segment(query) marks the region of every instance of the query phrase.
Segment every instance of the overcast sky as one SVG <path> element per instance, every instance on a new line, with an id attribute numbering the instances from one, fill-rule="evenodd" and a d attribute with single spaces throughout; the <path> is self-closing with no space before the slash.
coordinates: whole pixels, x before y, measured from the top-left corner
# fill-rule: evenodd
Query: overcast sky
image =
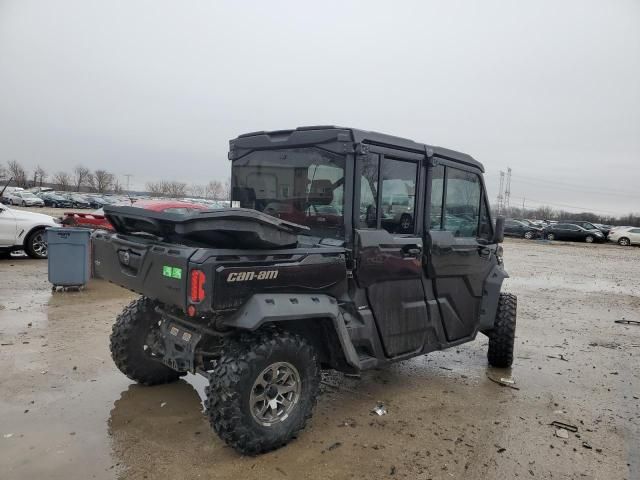
<path id="1" fill-rule="evenodd" d="M 164 178 L 200 183 L 228 177 L 230 165 L 226 158 L 229 139 L 247 131 L 291 128 L 302 125 L 334 124 L 381 131 L 463 151 L 484 162 L 490 196 L 496 198 L 499 169 L 513 168 L 512 203 L 564 205 L 617 213 L 640 212 L 640 0 L 516 1 L 324 1 L 320 2 L 240 1 L 56 1 L 0 0 L 0 162 L 17 159 L 30 169 L 39 164 L 52 172 L 82 164 L 132 176 L 132 187 L 142 188 L 146 181 Z"/>

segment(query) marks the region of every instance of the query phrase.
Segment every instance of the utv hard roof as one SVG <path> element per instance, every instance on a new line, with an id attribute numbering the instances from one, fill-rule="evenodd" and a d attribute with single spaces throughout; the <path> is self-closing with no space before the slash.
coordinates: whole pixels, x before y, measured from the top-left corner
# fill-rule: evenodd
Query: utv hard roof
<path id="1" fill-rule="evenodd" d="M 436 156 L 466 164 L 477 168 L 484 172 L 484 168 L 482 164 L 467 154 L 444 148 L 416 142 L 412 140 L 382 133 L 351 128 L 326 125 L 319 126 L 305 126 L 289 130 L 259 131 L 243 134 L 230 141 L 231 150 L 254 150 L 274 148 L 282 148 L 340 141 L 376 145 Z"/>

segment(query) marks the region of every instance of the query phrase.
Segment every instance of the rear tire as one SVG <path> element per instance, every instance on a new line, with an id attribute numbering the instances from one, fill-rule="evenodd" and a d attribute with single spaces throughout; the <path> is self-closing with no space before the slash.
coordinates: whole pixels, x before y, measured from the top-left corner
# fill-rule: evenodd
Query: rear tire
<path id="1" fill-rule="evenodd" d="M 494 327 L 488 334 L 489 340 L 489 344 L 487 357 L 490 365 L 499 368 L 507 368 L 511 366 L 513 362 L 513 356 L 515 337 L 517 309 L 517 298 L 514 294 L 502 293 L 500 296 Z"/>
<path id="2" fill-rule="evenodd" d="M 630 245 L 630 241 L 628 238 L 624 237 L 623 237 L 618 240 L 618 244 L 622 246 L 628 246 Z"/>
<path id="3" fill-rule="evenodd" d="M 555 240 L 555 235 L 553 233 L 549 233 L 546 235 L 546 239 L 551 241 Z"/>
<path id="4" fill-rule="evenodd" d="M 589 235 L 585 237 L 585 242 L 588 243 L 593 243 L 595 239 L 593 236 Z"/>
<path id="5" fill-rule="evenodd" d="M 186 373 L 176 371 L 153 359 L 144 351 L 148 335 L 159 319 L 157 314 L 154 310 L 154 303 L 146 297 L 142 297 L 128 305 L 118 317 L 112 329 L 110 340 L 110 347 L 112 358 L 119 370 L 132 380 L 144 385 L 153 385 L 169 383 L 177 380 Z"/>
<path id="6" fill-rule="evenodd" d="M 222 356 L 210 377 L 210 384 L 207 389 L 207 414 L 212 427 L 222 440 L 242 454 L 254 455 L 276 449 L 287 444 L 303 429 L 315 406 L 320 380 L 319 363 L 314 349 L 301 336 L 273 329 L 268 329 L 250 334 L 243 334 L 240 338 L 228 341 L 224 348 Z"/>

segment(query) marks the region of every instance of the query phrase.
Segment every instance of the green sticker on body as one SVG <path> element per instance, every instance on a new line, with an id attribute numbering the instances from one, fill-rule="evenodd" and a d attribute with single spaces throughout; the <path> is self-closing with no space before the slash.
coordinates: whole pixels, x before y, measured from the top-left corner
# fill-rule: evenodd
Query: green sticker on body
<path id="1" fill-rule="evenodd" d="M 181 279 L 182 277 L 182 269 L 178 267 L 174 267 L 168 266 L 165 265 L 162 272 L 163 276 L 170 278 L 177 279 Z"/>

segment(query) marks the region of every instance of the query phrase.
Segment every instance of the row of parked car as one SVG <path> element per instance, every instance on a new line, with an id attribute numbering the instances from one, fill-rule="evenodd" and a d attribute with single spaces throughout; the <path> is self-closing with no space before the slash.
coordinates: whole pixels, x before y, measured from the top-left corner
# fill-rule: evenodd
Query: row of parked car
<path id="1" fill-rule="evenodd" d="M 30 207 L 76 208 L 83 209 L 96 209 L 101 208 L 105 205 L 119 202 L 123 199 L 113 196 L 104 196 L 93 194 L 84 194 L 64 192 L 44 191 L 35 193 L 30 191 L 22 190 L 14 190 L 10 192 L 5 192 L 0 199 L 4 204 L 17 206 Z"/>
<path id="2" fill-rule="evenodd" d="M 522 219 L 506 219 L 505 224 L 505 235 L 529 239 L 536 239 L 540 238 L 550 240 L 579 241 L 590 243 L 597 243 L 609 241 L 615 242 L 622 246 L 628 246 L 634 244 L 640 244 L 640 227 L 603 225 L 585 221 L 568 220 L 552 221 L 538 221 Z"/>

